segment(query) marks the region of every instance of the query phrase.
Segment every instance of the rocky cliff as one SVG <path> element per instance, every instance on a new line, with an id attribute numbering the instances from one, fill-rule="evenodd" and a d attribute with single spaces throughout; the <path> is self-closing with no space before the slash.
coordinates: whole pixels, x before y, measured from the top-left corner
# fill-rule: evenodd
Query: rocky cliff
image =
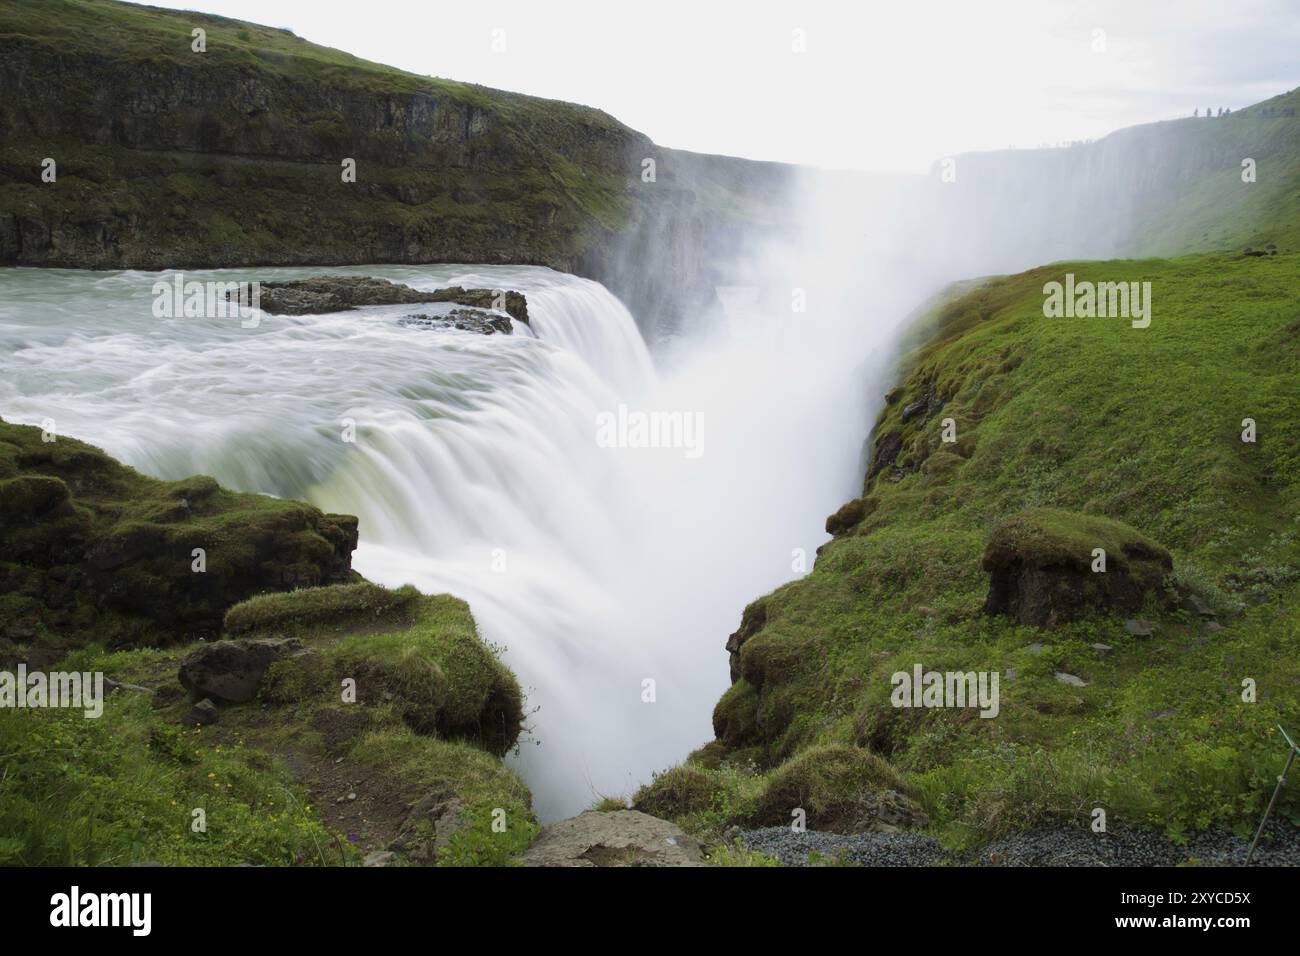
<path id="1" fill-rule="evenodd" d="M 790 167 L 666 150 L 598 110 L 407 73 L 304 42 L 286 31 L 221 18 L 97 0 L 16 0 L 0 7 L 0 142 L 0 264 L 108 268 L 157 268 L 386 262 L 473 262 L 539 264 L 603 280 L 651 326 L 670 323 L 697 298 L 710 296 L 717 277 L 707 271 L 742 231 L 778 221 Z M 671 295 L 667 275 L 646 276 L 647 259 L 672 269 Z M 193 30 L 204 30 L 204 51 L 195 51 Z M 344 174 L 348 160 L 355 162 L 355 181 Z"/>

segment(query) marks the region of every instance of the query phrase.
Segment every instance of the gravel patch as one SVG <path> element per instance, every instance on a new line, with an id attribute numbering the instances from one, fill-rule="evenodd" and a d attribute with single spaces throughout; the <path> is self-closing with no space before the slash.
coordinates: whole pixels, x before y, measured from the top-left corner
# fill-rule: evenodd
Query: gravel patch
<path id="1" fill-rule="evenodd" d="M 838 860 L 863 866 L 931 866 L 952 861 L 951 854 L 933 838 L 911 833 L 865 833 L 848 835 L 816 831 L 794 832 L 788 827 L 769 827 L 741 833 L 741 839 L 746 847 L 777 858 L 787 866 L 808 866 L 808 857 L 814 851 L 827 860 Z"/>
<path id="2" fill-rule="evenodd" d="M 970 859 L 958 859 L 932 838 L 908 832 L 847 834 L 812 831 L 797 834 L 786 827 L 771 827 L 741 832 L 740 837 L 745 847 L 777 858 L 785 865 L 805 866 L 814 851 L 825 861 L 837 860 L 864 866 L 924 866 L 945 865 L 1008 866 L 1174 866 L 1190 862 L 1214 866 L 1239 866 L 1244 864 L 1250 841 L 1223 829 L 1194 834 L 1185 844 L 1177 845 L 1158 832 L 1141 830 L 1096 834 L 1085 828 L 1041 827 L 994 840 Z M 1252 866 L 1300 866 L 1300 827 L 1274 818 L 1266 828 L 1252 862 Z"/>

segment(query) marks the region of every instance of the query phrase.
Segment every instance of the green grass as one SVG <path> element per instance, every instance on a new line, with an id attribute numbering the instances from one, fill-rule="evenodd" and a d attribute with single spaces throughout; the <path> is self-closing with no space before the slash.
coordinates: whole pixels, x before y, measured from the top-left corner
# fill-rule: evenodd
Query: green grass
<path id="1" fill-rule="evenodd" d="M 819 748 L 852 745 L 884 756 L 920 796 L 938 836 L 961 847 L 1043 820 L 1086 822 L 1094 806 L 1107 809 L 1110 827 L 1155 826 L 1177 836 L 1212 824 L 1248 829 L 1258 818 L 1286 753 L 1274 725 L 1300 726 L 1300 391 L 1300 254 L 1258 258 L 1204 255 L 1168 260 L 1060 263 L 966 287 L 922 320 L 900 371 L 901 389 L 877 422 L 875 437 L 898 433 L 898 461 L 874 476 L 809 575 L 755 602 L 746 620 L 761 621 L 740 650 L 741 677 L 714 711 L 719 740 L 649 789 L 666 797 L 654 810 L 707 833 L 753 818 L 760 795 Z M 1205 632 L 1196 616 L 1154 599 L 1145 613 L 1157 630 L 1148 640 L 1131 637 L 1117 618 L 1098 615 L 1044 631 L 983 613 L 989 582 L 981 561 L 994 529 L 1032 508 L 1040 509 L 1033 542 L 1053 552 L 1098 546 L 1169 549 L 1176 569 L 1169 587 L 1192 591 L 1223 614 L 1221 632 Z M 1155 314 L 1149 329 L 1133 329 L 1124 319 L 1046 319 L 1042 286 L 1069 271 L 1082 281 L 1151 281 Z M 982 720 L 973 711 L 892 708 L 890 675 L 918 663 L 930 670 L 1000 672 L 1001 712 Z M 902 422 L 902 408 L 931 396 L 943 405 Z M 1300 796 L 1285 794 L 1280 812 L 1300 818 Z M 1241 442 L 1241 421 L 1256 420 L 1259 442 Z M 1054 678 L 1058 670 L 1081 677 L 1089 686 L 1072 688 Z M 940 441 L 944 418 L 956 421 L 957 443 Z M 1242 680 L 1256 681 L 1258 700 L 1242 701 Z M 1102 658 L 1092 644 L 1114 648 Z"/>
<path id="2" fill-rule="evenodd" d="M 411 624 L 417 618 L 420 594 L 413 586 L 391 590 L 363 581 L 351 584 L 256 596 L 233 607 L 225 614 L 224 631 L 231 636 L 248 637 L 270 634 L 281 636 L 319 635 L 323 633 L 351 631 L 400 623 Z"/>
<path id="3" fill-rule="evenodd" d="M 706 850 L 705 865 L 723 867 L 777 867 L 782 865 L 778 859 L 744 847 L 740 840 L 736 839 L 732 845 L 720 844 Z"/>
<path id="4" fill-rule="evenodd" d="M 237 743 L 223 745 L 202 729 L 181 729 L 156 712 L 143 694 L 119 693 L 108 696 L 102 717 L 88 720 L 77 709 L 0 710 L 0 865 L 126 865 L 148 861 L 170 865 L 336 865 L 356 862 L 345 840 L 325 829 L 306 796 L 285 771 L 257 750 Z M 206 832 L 193 832 L 196 808 L 205 811 Z"/>
<path id="5" fill-rule="evenodd" d="M 109 695 L 102 718 L 86 719 L 79 710 L 0 710 L 0 863 L 106 865 L 150 860 L 171 864 L 353 865 L 376 846 L 376 820 L 347 821 L 348 832 L 331 833 L 305 791 L 327 802 L 352 781 L 378 801 L 368 812 L 389 815 L 388 836 L 414 803 L 432 795 L 458 801 L 464 826 L 437 854 L 437 865 L 514 865 L 537 831 L 528 788 L 500 759 L 522 730 L 522 695 L 512 674 L 481 640 L 466 603 L 448 596 L 423 597 L 406 589 L 390 592 L 365 582 L 251 600 L 232 609 L 233 619 L 249 625 L 243 637 L 298 636 L 306 653 L 277 663 L 264 676 L 259 701 L 224 708 L 213 727 L 180 727 L 189 707 L 175 676 L 191 646 L 111 651 L 96 643 L 76 649 L 51 670 L 99 671 L 116 680 L 156 690 L 156 701 L 134 690 Z M 189 833 L 189 813 L 200 806 L 207 811 L 207 834 Z M 399 851 L 399 862 L 432 862 L 418 845 Z M 357 680 L 356 703 L 342 702 L 341 677 Z M 346 765 L 345 784 L 329 771 Z"/>
<path id="6" fill-rule="evenodd" d="M 1300 117 L 1281 115 L 1286 109 L 1300 107 L 1300 88 L 1222 117 L 1184 119 L 1160 125 L 1160 132 L 1168 137 L 1167 148 L 1195 171 L 1189 182 L 1184 176 L 1169 175 L 1162 193 L 1137 210 L 1135 220 L 1140 224 L 1124 251 L 1166 255 L 1216 250 L 1275 249 L 1290 252 L 1300 250 L 1300 138 Z M 1248 157 L 1256 162 L 1256 181 L 1243 183 L 1241 162 Z M 1264 116 L 1264 109 L 1273 109 L 1274 116 Z"/>
<path id="7" fill-rule="evenodd" d="M 503 754 L 515 745 L 524 721 L 523 695 L 513 675 L 480 638 L 467 605 L 457 598 L 445 595 L 423 598 L 418 623 L 409 628 L 348 637 L 324 652 L 335 676 L 356 675 L 361 694 L 395 698 L 419 716 L 407 713 L 408 722 L 418 729 L 435 730 L 442 736 L 470 738 L 493 753 Z"/>

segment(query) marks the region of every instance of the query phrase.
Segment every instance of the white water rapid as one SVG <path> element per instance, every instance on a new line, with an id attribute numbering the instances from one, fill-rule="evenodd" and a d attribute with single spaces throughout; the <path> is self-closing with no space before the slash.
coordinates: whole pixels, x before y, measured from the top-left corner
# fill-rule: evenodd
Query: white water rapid
<path id="1" fill-rule="evenodd" d="M 863 361 L 881 341 L 868 322 L 843 320 L 843 303 L 793 319 L 734 304 L 727 318 L 704 322 L 653 363 L 629 311 L 598 283 L 534 267 L 370 267 L 191 271 L 186 280 L 281 280 L 325 273 L 381 276 L 425 289 L 450 285 L 518 289 L 526 294 L 532 324 L 507 337 L 399 325 L 399 316 L 439 307 L 379 307 L 323 316 L 265 316 L 255 329 L 230 318 L 154 318 L 152 284 L 171 273 L 0 269 L 0 416 L 33 425 L 52 418 L 59 433 L 89 441 L 147 473 L 171 479 L 208 473 L 229 487 L 295 498 L 361 519 L 355 567 L 373 581 L 459 595 L 469 601 L 484 637 L 501 645 L 536 711 L 515 761 L 533 789 L 540 818 L 578 813 L 601 795 L 625 794 L 712 737 L 710 711 L 729 681 L 724 642 L 747 602 L 811 568 L 825 516 L 857 492 L 858 452 L 873 410 L 863 379 Z M 628 413 L 658 411 L 692 416 L 691 448 L 601 447 L 596 422 L 622 405 Z M 347 420 L 355 421 L 355 442 L 342 440 Z"/>

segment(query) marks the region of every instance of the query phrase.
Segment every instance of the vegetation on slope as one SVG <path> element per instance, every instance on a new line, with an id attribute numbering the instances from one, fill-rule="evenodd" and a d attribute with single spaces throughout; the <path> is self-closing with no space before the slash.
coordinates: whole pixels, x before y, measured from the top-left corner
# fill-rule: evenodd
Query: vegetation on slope
<path id="1" fill-rule="evenodd" d="M 395 593 L 364 583 L 302 590 L 232 607 L 234 621 L 260 620 L 257 640 L 295 633 L 306 647 L 265 672 L 258 700 L 224 707 L 211 726 L 193 726 L 192 704 L 176 681 L 177 668 L 193 653 L 210 645 L 108 652 L 96 644 L 74 652 L 50 670 L 100 671 L 126 686 L 107 696 L 102 717 L 88 719 L 77 709 L 2 709 L 0 717 L 0 863 L 96 865 L 152 861 L 171 864 L 353 865 L 374 852 L 387 852 L 389 864 L 495 865 L 512 863 L 536 834 L 527 787 L 498 757 L 514 745 L 523 725 L 522 695 L 513 677 L 478 637 L 466 604 L 448 596 L 426 598 L 406 589 Z M 361 592 L 384 612 L 356 614 Z M 343 699 L 341 677 L 356 681 L 356 702 Z M 387 612 L 404 604 L 410 619 L 395 621 Z M 194 830 L 195 810 L 203 812 L 204 830 Z M 321 613 L 331 605 L 341 610 L 336 619 Z M 292 615 L 294 604 L 303 605 L 303 622 Z"/>
<path id="2" fill-rule="evenodd" d="M 1300 256 L 1205 256 L 1167 260 L 1059 263 L 988 281 L 942 304 L 915 332 L 900 386 L 879 418 L 865 494 L 831 519 L 837 537 L 824 546 L 812 573 L 751 604 L 730 647 L 737 652 L 735 682 L 714 711 L 716 740 L 639 792 L 634 802 L 704 833 L 758 821 L 766 792 L 816 748 L 847 745 L 885 757 L 920 797 L 933 833 L 965 846 L 1042 821 L 1086 823 L 1102 807 L 1111 827 L 1156 826 L 1176 836 L 1211 824 L 1245 828 L 1258 819 L 1285 754 L 1275 725 L 1300 726 L 1300 434 L 1296 384 L 1300 376 Z M 991 582 L 982 562 L 994 530 L 1035 507 L 1055 516 L 1041 544 L 1046 555 L 1070 541 L 1124 548 L 1129 538 L 1169 549 L 1175 569 L 1160 593 L 1145 592 L 1147 637 L 1104 604 L 1053 628 L 1031 627 L 985 610 Z M 1150 281 L 1154 306 L 1149 329 L 1115 318 L 1044 318 L 1044 284 L 1069 272 L 1080 281 Z M 918 664 L 927 670 L 1000 673 L 1000 712 L 990 720 L 971 709 L 893 707 L 891 676 Z M 1300 799 L 1289 793 L 1280 810 L 1300 816 Z M 1241 441 L 1246 418 L 1256 422 L 1258 441 Z M 955 423 L 955 443 L 942 441 L 945 418 Z"/>
<path id="3" fill-rule="evenodd" d="M 56 648 L 95 639 L 117 646 L 159 644 L 217 634 L 224 612 L 234 603 L 258 593 L 348 580 L 358 524 L 352 516 L 326 515 L 309 505 L 223 489 L 209 476 L 167 482 L 143 475 L 84 442 L 35 427 L 0 422 L 0 651 L 7 642 Z"/>
<path id="4" fill-rule="evenodd" d="M 1202 170 L 1189 181 L 1175 181 L 1169 192 L 1143 206 L 1138 217 L 1139 226 L 1124 250 L 1159 255 L 1231 249 L 1300 250 L 1300 117 L 1300 88 L 1221 117 L 1184 119 L 1160 127 L 1168 139 L 1167 148 L 1185 160 L 1213 158 L 1214 167 Z M 1251 161 L 1253 182 L 1243 183 L 1243 162 Z"/>

